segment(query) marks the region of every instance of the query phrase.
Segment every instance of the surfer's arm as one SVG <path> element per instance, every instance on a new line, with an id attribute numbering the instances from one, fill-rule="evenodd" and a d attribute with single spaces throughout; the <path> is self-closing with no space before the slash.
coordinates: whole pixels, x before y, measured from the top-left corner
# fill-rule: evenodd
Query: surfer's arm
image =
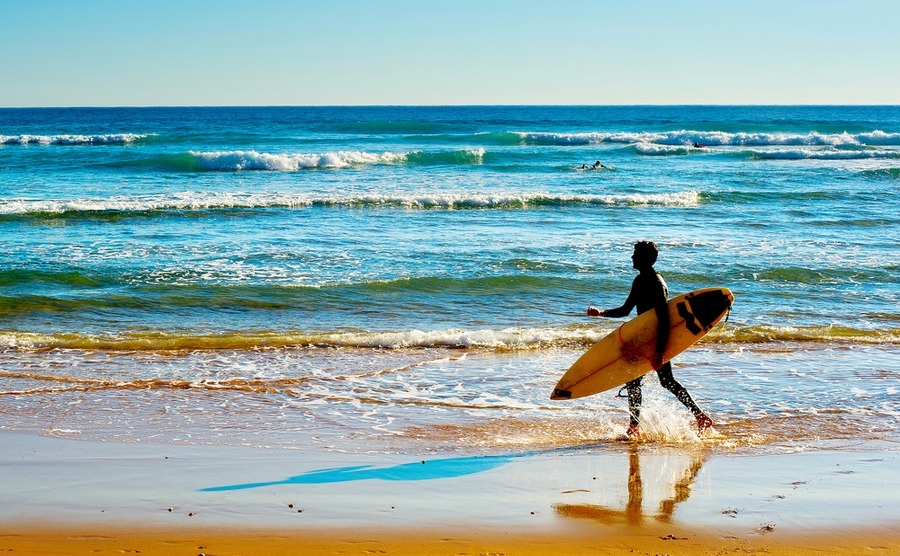
<path id="1" fill-rule="evenodd" d="M 636 304 L 634 297 L 635 297 L 633 288 L 625 302 L 622 306 L 614 309 L 600 310 L 593 306 L 588 308 L 587 313 L 588 316 L 598 316 L 614 318 L 623 317 L 629 315 Z"/>

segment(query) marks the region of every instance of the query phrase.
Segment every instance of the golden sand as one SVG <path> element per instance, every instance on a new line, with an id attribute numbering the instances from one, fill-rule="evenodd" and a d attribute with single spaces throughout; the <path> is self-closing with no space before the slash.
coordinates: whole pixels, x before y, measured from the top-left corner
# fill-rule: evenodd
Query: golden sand
<path id="1" fill-rule="evenodd" d="M 607 530 L 593 534 L 531 536 L 527 533 L 493 533 L 443 534 L 439 531 L 401 533 L 357 530 L 352 531 L 298 532 L 282 530 L 252 531 L 127 529 L 64 529 L 46 528 L 36 526 L 0 530 L 0 552 L 16 555 L 45 555 L 125 554 L 235 556 L 297 554 L 308 556 L 383 554 L 401 556 L 444 555 L 510 556 L 579 555 L 715 555 L 719 556 L 757 554 L 793 556 L 865 555 L 886 556 L 900 554 L 900 529 L 795 535 L 774 532 L 741 537 L 708 535 L 682 529 L 648 527 Z"/>

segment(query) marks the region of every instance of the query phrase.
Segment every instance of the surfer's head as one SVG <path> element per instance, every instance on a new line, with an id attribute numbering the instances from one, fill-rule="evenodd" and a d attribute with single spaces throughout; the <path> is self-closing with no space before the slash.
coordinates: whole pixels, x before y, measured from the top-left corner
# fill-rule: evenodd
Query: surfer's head
<path id="1" fill-rule="evenodd" d="M 658 257 L 658 247 L 653 241 L 640 241 L 634 245 L 634 252 L 632 256 L 634 269 L 648 268 L 654 265 Z"/>

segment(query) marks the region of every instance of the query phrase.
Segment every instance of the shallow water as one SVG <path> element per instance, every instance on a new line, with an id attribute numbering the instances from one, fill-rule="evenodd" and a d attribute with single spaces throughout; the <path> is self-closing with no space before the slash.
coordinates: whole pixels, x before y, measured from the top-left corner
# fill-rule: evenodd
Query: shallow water
<path id="1" fill-rule="evenodd" d="M 6 390 L 0 417 L 7 427 L 65 437 L 124 441 L 244 445 L 360 452 L 451 452 L 503 453 L 510 450 L 541 449 L 614 441 L 627 421 L 625 404 L 613 391 L 574 401 L 550 401 L 549 394 L 564 369 L 581 353 L 570 349 L 518 352 L 432 348 L 364 350 L 357 348 L 312 347 L 251 350 L 197 350 L 174 353 L 61 350 L 4 353 L 1 370 Z M 896 378 L 900 369 L 893 346 L 817 344 L 816 350 L 803 345 L 713 344 L 694 348 L 677 359 L 675 373 L 717 422 L 715 433 L 698 440 L 689 415 L 650 374 L 645 381 L 644 425 L 648 441 L 704 446 L 726 450 L 795 451 L 840 441 L 855 446 L 874 441 L 896 442 L 900 419 L 896 407 Z"/>

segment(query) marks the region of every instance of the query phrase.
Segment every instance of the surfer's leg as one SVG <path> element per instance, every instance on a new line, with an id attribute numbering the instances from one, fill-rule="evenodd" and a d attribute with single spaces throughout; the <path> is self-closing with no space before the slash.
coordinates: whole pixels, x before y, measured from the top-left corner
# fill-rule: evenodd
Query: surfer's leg
<path id="1" fill-rule="evenodd" d="M 635 426 L 639 425 L 640 421 L 640 410 L 642 402 L 642 392 L 641 385 L 642 377 L 630 381 L 626 384 L 630 418 L 630 425 Z"/>
<path id="2" fill-rule="evenodd" d="M 673 393 L 680 402 L 689 408 L 697 421 L 698 431 L 701 435 L 707 429 L 713 426 L 713 422 L 697 405 L 693 400 L 688 392 L 674 377 L 672 370 L 671 363 L 667 362 L 657 372 L 661 385 L 668 390 Z"/>
<path id="3" fill-rule="evenodd" d="M 693 400 L 688 392 L 674 377 L 672 371 L 671 363 L 667 361 L 657 372 L 661 385 L 675 395 L 680 402 L 690 409 L 694 416 L 699 415 L 703 413 Z"/>
<path id="4" fill-rule="evenodd" d="M 639 420 L 640 416 L 640 408 L 642 401 L 641 380 L 643 379 L 639 378 L 628 382 L 625 386 L 627 390 L 630 419 L 629 425 L 624 435 L 617 438 L 617 440 L 628 441 L 640 440 L 641 436 L 641 432 Z"/>

